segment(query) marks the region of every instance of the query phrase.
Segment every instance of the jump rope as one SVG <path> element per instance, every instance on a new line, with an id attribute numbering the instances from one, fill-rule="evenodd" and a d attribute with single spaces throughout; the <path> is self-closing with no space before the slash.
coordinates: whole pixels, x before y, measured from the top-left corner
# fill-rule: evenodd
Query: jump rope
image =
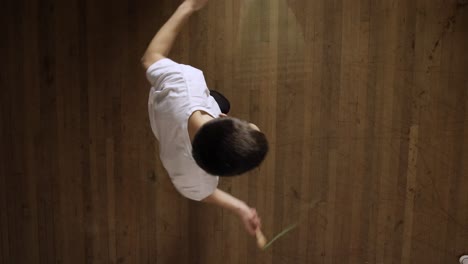
<path id="1" fill-rule="evenodd" d="M 297 222 L 290 225 L 285 228 L 275 236 L 267 243 L 266 237 L 264 235 L 260 229 L 256 229 L 256 235 L 257 245 L 261 250 L 265 250 L 269 248 L 277 240 L 293 230 L 298 226 L 304 218 L 302 216 Z M 309 211 L 313 209 L 318 205 L 319 201 L 320 200 L 313 200 L 306 208 L 306 210 Z"/>

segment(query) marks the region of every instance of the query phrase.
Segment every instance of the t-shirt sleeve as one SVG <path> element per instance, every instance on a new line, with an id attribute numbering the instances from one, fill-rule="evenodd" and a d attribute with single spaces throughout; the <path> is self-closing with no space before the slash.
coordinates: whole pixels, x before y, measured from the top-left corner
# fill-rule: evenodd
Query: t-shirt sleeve
<path id="1" fill-rule="evenodd" d="M 171 179 L 175 187 L 180 194 L 189 199 L 197 201 L 201 201 L 213 193 L 217 187 L 218 183 L 218 178 L 220 177 L 208 175 L 199 175 L 197 180 L 197 176 L 190 180 L 186 178 L 184 179 L 176 177 Z"/>
<path id="2" fill-rule="evenodd" d="M 148 67 L 146 74 L 147 79 L 153 87 L 159 87 L 162 83 L 170 82 L 172 78 L 176 78 L 181 76 L 181 65 L 167 58 L 159 60 Z"/>

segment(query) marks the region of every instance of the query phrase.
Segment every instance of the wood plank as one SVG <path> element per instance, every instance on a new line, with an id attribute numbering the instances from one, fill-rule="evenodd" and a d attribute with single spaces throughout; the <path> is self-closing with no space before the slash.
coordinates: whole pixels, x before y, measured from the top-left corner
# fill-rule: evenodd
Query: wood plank
<path id="1" fill-rule="evenodd" d="M 9 221 L 9 200 L 10 196 L 8 191 L 8 187 L 10 171 L 10 166 L 8 166 L 11 160 L 10 154 L 12 150 L 9 143 L 11 140 L 11 133 L 9 127 L 11 127 L 10 117 L 11 101 L 6 99 L 11 97 L 12 86 L 8 77 L 11 73 L 13 67 L 5 67 L 0 72 L 0 85 L 5 88 L 0 90 L 0 146 L 3 151 L 1 152 L 0 169 L 0 236 L 0 263 L 4 264 L 15 258 L 15 255 L 10 253 L 10 238 L 12 231 Z M 10 41 L 0 41 L 0 50 L 9 50 L 12 46 Z M 9 52 L 5 54 L 4 59 L 5 64 L 10 65 L 13 63 L 13 54 Z M 6 27 L 5 30 L 6 40 L 12 40 L 12 32 L 14 32 L 11 27 Z M 1 9 L 9 14 L 13 14 L 10 5 L 4 4 Z M 10 16 L 0 16 L 0 21 L 4 24 L 11 20 Z"/>
<path id="2" fill-rule="evenodd" d="M 54 30 L 56 21 L 55 19 L 56 13 L 54 1 L 42 1 L 38 3 L 38 13 L 42 14 L 40 15 L 37 22 L 38 37 L 39 75 L 38 86 L 40 90 L 39 99 L 39 107 L 40 119 L 36 158 L 40 167 L 36 168 L 37 174 L 37 182 L 36 186 L 38 219 L 37 224 L 38 228 L 39 252 L 39 262 L 53 262 L 60 257 L 61 252 L 56 252 L 57 235 L 56 237 L 55 223 L 60 230 L 60 223 L 56 222 L 58 215 L 58 204 L 57 187 L 57 172 L 55 164 L 57 157 L 57 143 L 55 140 L 57 137 L 57 126 L 56 70 L 55 37 Z"/>

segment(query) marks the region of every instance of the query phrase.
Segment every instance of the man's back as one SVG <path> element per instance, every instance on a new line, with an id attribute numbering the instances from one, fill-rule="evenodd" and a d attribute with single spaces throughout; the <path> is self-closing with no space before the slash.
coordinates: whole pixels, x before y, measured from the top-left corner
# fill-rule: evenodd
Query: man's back
<path id="1" fill-rule="evenodd" d="M 214 117 L 219 116 L 221 112 L 216 102 L 210 95 L 202 72 L 190 66 L 176 63 L 168 58 L 159 60 L 147 69 L 147 77 L 152 86 L 149 96 L 148 109 L 152 131 L 159 140 L 160 158 L 174 185 L 181 194 L 188 198 L 199 201 L 212 193 L 217 186 L 218 177 L 206 173 L 194 161 L 191 153 L 192 149 L 187 127 L 189 118 L 194 111 L 201 110 L 208 113 Z"/>

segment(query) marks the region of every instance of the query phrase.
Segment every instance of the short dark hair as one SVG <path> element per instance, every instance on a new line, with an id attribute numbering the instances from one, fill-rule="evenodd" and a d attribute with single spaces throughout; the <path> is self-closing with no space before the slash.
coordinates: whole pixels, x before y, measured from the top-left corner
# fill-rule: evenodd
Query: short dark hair
<path id="1" fill-rule="evenodd" d="M 224 118 L 216 118 L 204 124 L 197 132 L 192 143 L 192 154 L 197 164 L 209 174 L 221 176 L 235 176 L 246 172 L 258 166 L 264 159 L 268 151 L 268 143 L 266 137 L 263 133 L 252 128 L 249 123 L 235 118 L 228 117 Z"/>

